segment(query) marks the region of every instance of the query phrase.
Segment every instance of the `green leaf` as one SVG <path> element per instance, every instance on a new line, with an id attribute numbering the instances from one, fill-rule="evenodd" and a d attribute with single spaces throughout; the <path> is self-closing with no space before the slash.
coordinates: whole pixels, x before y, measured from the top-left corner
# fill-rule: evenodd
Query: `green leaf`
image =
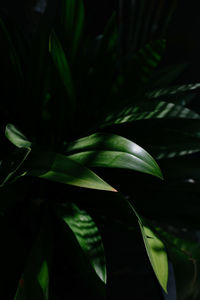
<path id="1" fill-rule="evenodd" d="M 61 79 L 66 89 L 69 101 L 71 108 L 74 108 L 75 102 L 75 91 L 71 73 L 70 67 L 64 52 L 61 44 L 55 32 L 53 30 L 52 32 L 49 41 L 49 52 L 50 52 L 55 65 L 59 73 Z"/>
<path id="2" fill-rule="evenodd" d="M 70 48 L 70 55 L 73 59 L 76 54 L 81 38 L 83 30 L 84 22 L 84 8 L 83 1 L 81 0 L 64 0 L 62 1 L 61 22 L 61 26 L 64 27 L 65 33 L 65 37 L 67 44 L 68 48 Z"/>
<path id="3" fill-rule="evenodd" d="M 105 265 L 104 261 L 101 262 L 94 258 L 101 258 L 104 260 L 104 255 L 102 252 L 101 244 L 101 240 L 97 241 L 98 240 L 94 241 L 94 236 L 100 235 L 95 229 L 95 224 L 91 221 L 91 229 L 89 229 L 88 216 L 85 212 L 80 211 L 76 206 L 68 202 L 68 203 L 61 206 L 57 205 L 56 209 L 60 222 L 60 227 L 59 229 L 62 235 L 61 239 L 61 243 L 64 253 L 66 253 L 65 259 L 67 264 L 70 260 L 70 262 L 81 277 L 83 284 L 88 288 L 89 292 L 93 297 L 93 299 L 101 300 L 105 299 L 106 289 L 106 285 L 102 279 L 105 278 L 104 269 Z M 98 276 L 95 270 L 97 270 L 98 266 L 102 269 L 98 271 Z M 88 235 L 85 233 L 88 231 Z M 80 228 L 78 227 L 80 224 Z"/>
<path id="4" fill-rule="evenodd" d="M 49 260 L 51 256 L 52 248 L 52 227 L 51 223 L 46 220 L 46 222 L 40 232 L 32 249 L 27 262 L 26 266 L 22 275 L 20 279 L 17 291 L 15 296 L 15 300 L 28 300 L 26 299 L 35 300 L 35 299 L 42 300 L 49 300 L 48 294 L 49 284 Z"/>
<path id="5" fill-rule="evenodd" d="M 193 111 L 180 105 L 177 105 L 173 103 L 169 103 L 164 101 L 152 101 L 150 102 L 144 102 L 139 105 L 135 106 L 131 106 L 127 107 L 120 111 L 120 113 L 115 113 L 110 115 L 104 120 L 100 126 L 102 128 L 116 124 L 128 123 L 139 120 L 148 119 L 162 119 L 177 118 L 200 119 L 200 115 Z"/>
<path id="6" fill-rule="evenodd" d="M 68 208 L 62 218 L 65 223 L 69 226 L 76 238 L 80 246 L 87 257 L 89 261 L 96 273 L 103 282 L 106 283 L 106 267 L 105 260 L 104 249 L 100 233 L 95 223 L 90 215 L 85 211 L 80 209 L 74 204 L 68 204 Z"/>
<path id="7" fill-rule="evenodd" d="M 53 181 L 76 186 L 94 189 L 113 191 L 117 191 L 104 181 L 92 171 L 75 161 L 69 158 L 64 155 L 51 152 L 33 151 L 31 155 L 26 163 L 25 170 L 27 175 L 35 176 Z"/>
<path id="8" fill-rule="evenodd" d="M 168 260 L 166 250 L 164 245 L 162 241 L 152 230 L 140 216 L 135 209 L 132 204 L 128 201 L 129 206 L 138 219 L 138 221 L 141 231 L 146 249 L 149 259 L 155 274 L 161 286 L 166 293 L 167 293 L 168 271 Z"/>
<path id="9" fill-rule="evenodd" d="M 189 235 L 184 237 L 182 233 L 182 236 L 177 228 L 173 228 L 176 234 L 170 232 L 170 231 L 154 225 L 154 228 L 165 243 L 169 256 L 174 268 L 177 295 L 177 299 L 181 300 L 188 299 L 199 299 L 200 293 L 199 289 L 200 281 L 199 271 L 200 269 L 200 246 L 198 241 L 194 239 L 195 238 Z"/>
<path id="10" fill-rule="evenodd" d="M 23 133 L 16 128 L 13 124 L 7 124 L 5 132 L 5 134 L 9 141 L 15 145 L 16 147 L 21 148 L 30 148 L 32 144 L 26 137 Z"/>
<path id="11" fill-rule="evenodd" d="M 19 177 L 24 175 L 24 170 L 23 172 L 22 167 L 27 159 L 31 151 L 31 149 L 29 148 L 21 148 L 14 151 L 5 158 L 3 160 L 0 167 L 0 187 L 2 187 L 7 183 L 15 181 Z"/>
<path id="12" fill-rule="evenodd" d="M 162 174 L 160 168 L 152 157 L 143 149 L 139 146 L 133 142 L 127 139 L 117 135 L 109 134 L 98 133 L 82 138 L 69 144 L 66 150 L 69 158 L 87 166 L 100 167 L 109 167 L 130 169 L 150 174 L 162 178 Z"/>
<path id="13" fill-rule="evenodd" d="M 143 238 L 148 256 L 155 274 L 161 286 L 166 293 L 167 293 L 168 272 L 168 260 L 166 250 L 164 245 L 161 239 L 159 239 L 155 233 L 147 226 L 145 226 L 139 219 L 139 223 Z"/>
<path id="14" fill-rule="evenodd" d="M 172 86 L 164 88 L 157 89 L 153 91 L 147 93 L 147 97 L 150 99 L 155 98 L 161 98 L 169 96 L 174 96 L 174 95 L 187 93 L 198 92 L 200 88 L 200 83 L 193 83 L 195 84 L 190 83 L 192 84 L 188 84 Z"/>

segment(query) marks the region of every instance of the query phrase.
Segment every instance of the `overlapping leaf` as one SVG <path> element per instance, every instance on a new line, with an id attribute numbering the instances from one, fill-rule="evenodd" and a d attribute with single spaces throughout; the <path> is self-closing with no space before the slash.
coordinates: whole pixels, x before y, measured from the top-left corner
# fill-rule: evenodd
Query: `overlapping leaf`
<path id="1" fill-rule="evenodd" d="M 152 101 L 150 102 L 144 102 L 139 105 L 125 108 L 119 113 L 109 115 L 105 120 L 105 121 L 101 123 L 100 128 L 103 128 L 111 125 L 118 124 L 127 123 L 139 120 L 148 119 L 160 119 L 177 118 L 200 119 L 200 115 L 197 113 L 191 110 L 180 105 L 177 105 L 173 103 L 169 103 L 164 101 Z"/>
<path id="2" fill-rule="evenodd" d="M 189 83 L 191 84 L 186 84 L 182 85 L 172 86 L 164 88 L 159 88 L 161 89 L 154 90 L 151 92 L 147 93 L 147 97 L 150 99 L 157 98 L 168 98 L 171 96 L 176 96 L 180 94 L 183 95 L 189 93 L 193 93 L 197 92 L 198 93 L 200 89 L 200 83 Z"/>
<path id="3" fill-rule="evenodd" d="M 96 273 L 101 280 L 106 284 L 106 268 L 104 250 L 100 233 L 95 223 L 90 215 L 85 211 L 80 209 L 74 204 L 69 204 L 65 214 L 62 217 L 63 221 L 69 226 L 76 238 L 79 244 Z"/>
<path id="4" fill-rule="evenodd" d="M 161 286 L 166 293 L 167 293 L 168 271 L 168 259 L 165 246 L 162 241 L 146 223 L 140 216 L 135 209 L 132 204 L 128 203 L 134 213 L 138 219 L 138 221 L 141 231 L 146 249 L 151 265 L 158 280 Z"/>
<path id="5" fill-rule="evenodd" d="M 12 124 L 7 124 L 5 131 L 5 135 L 9 141 L 17 147 L 20 148 L 30 148 L 32 144 L 23 133 Z"/>
<path id="6" fill-rule="evenodd" d="M 25 164 L 24 169 L 26 175 L 36 176 L 40 178 L 47 179 L 53 181 L 76 186 L 94 189 L 113 191 L 117 191 L 98 176 L 93 172 L 79 163 L 69 158 L 64 155 L 52 152 L 32 151 L 32 152 Z"/>
<path id="7" fill-rule="evenodd" d="M 157 164 L 153 158 L 143 149 L 139 146 L 133 142 L 120 136 L 109 134 L 105 134 L 97 133 L 73 142 L 67 147 L 66 152 L 69 158 L 87 166 L 100 167 L 110 167 L 130 169 L 150 174 L 162 178 L 162 174 Z"/>
<path id="8" fill-rule="evenodd" d="M 76 53 L 80 42 L 84 24 L 84 8 L 83 1 L 81 0 L 63 0 L 62 2 L 61 21 L 61 25 L 64 30 L 65 36 L 65 40 L 70 51 L 68 53 L 73 59 Z"/>
<path id="9" fill-rule="evenodd" d="M 159 282 L 165 292 L 167 293 L 168 272 L 168 260 L 166 250 L 164 245 L 161 239 L 158 238 L 152 230 L 148 227 L 144 225 L 139 221 L 139 223 L 145 245 L 152 267 Z"/>
<path id="10" fill-rule="evenodd" d="M 174 269 L 177 291 L 177 300 L 193 299 L 195 300 L 199 299 L 200 294 L 199 292 L 200 278 L 199 274 L 200 262 L 200 246 L 198 241 L 188 237 L 182 237 L 178 235 L 176 236 L 168 231 L 158 227 L 155 228 L 164 242 L 168 251 L 170 260 L 172 261 Z"/>

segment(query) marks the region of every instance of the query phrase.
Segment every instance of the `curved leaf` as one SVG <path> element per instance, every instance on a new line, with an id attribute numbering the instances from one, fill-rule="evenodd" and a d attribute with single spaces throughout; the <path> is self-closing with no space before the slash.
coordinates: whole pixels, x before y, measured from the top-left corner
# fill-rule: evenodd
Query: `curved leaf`
<path id="1" fill-rule="evenodd" d="M 32 143 L 29 141 L 28 140 L 24 134 L 17 129 L 13 124 L 7 124 L 5 131 L 5 134 L 9 141 L 15 145 L 16 147 L 21 148 L 27 148 L 31 147 Z"/>
<path id="2" fill-rule="evenodd" d="M 66 154 L 69 154 L 68 157 L 81 163 L 90 166 L 94 166 L 122 168 L 135 170 L 146 173 L 162 178 L 162 174 L 160 168 L 150 154 L 148 153 L 142 148 L 133 142 L 127 139 L 117 135 L 96 133 L 73 142 L 67 147 Z"/>
<path id="3" fill-rule="evenodd" d="M 148 226 L 143 225 L 143 224 L 139 219 L 139 223 L 143 238 L 147 253 L 148 253 L 149 259 L 151 263 L 152 267 L 159 282 L 164 291 L 167 293 L 168 272 L 168 260 L 166 251 L 165 247 L 163 243 Z"/>
<path id="4" fill-rule="evenodd" d="M 162 119 L 177 118 L 200 119 L 200 115 L 197 113 L 191 110 L 180 105 L 177 105 L 173 103 L 169 103 L 164 101 L 157 102 L 159 101 L 152 101 L 150 102 L 144 102 L 137 106 L 127 107 L 125 108 L 119 113 L 109 115 L 105 120 L 100 126 L 100 128 L 103 128 L 111 125 L 118 124 L 127 123 L 139 120 L 148 119 Z"/>
<path id="5" fill-rule="evenodd" d="M 155 274 L 161 286 L 166 293 L 167 293 L 168 271 L 168 259 L 165 247 L 162 241 L 152 230 L 140 216 L 130 202 L 128 202 L 129 206 L 132 210 L 138 219 L 138 221 L 141 231 L 146 249 L 149 259 Z"/>
<path id="6" fill-rule="evenodd" d="M 195 300 L 199 299 L 200 293 L 199 289 L 200 281 L 199 271 L 200 269 L 200 249 L 199 242 L 193 238 L 189 237 L 183 237 L 170 232 L 160 227 L 153 227 L 157 232 L 164 242 L 168 251 L 170 259 L 172 262 L 174 268 L 176 284 L 177 294 L 177 298 L 181 300 L 188 299 L 195 299 Z M 178 232 L 177 228 L 175 232 Z"/>
<path id="7" fill-rule="evenodd" d="M 64 155 L 51 152 L 39 152 L 33 151 L 26 163 L 25 168 L 26 175 L 30 175 L 35 176 L 53 181 L 76 186 L 94 189 L 113 191 L 117 192 L 116 190 L 104 181 L 102 179 L 89 169 L 69 158 Z"/>
<path id="8" fill-rule="evenodd" d="M 69 204 L 69 206 L 62 218 L 65 223 L 69 226 L 76 238 L 80 246 L 85 254 L 89 260 L 96 273 L 103 282 L 106 283 L 106 267 L 105 260 L 104 249 L 100 233 L 95 223 L 90 215 L 85 211 L 80 209 L 74 204 Z"/>

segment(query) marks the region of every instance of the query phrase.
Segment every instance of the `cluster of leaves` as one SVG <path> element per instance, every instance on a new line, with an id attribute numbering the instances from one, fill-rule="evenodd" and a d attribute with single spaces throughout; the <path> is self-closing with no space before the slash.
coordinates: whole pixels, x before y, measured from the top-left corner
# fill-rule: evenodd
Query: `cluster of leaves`
<path id="1" fill-rule="evenodd" d="M 165 70 L 155 72 L 165 50 L 165 39 L 157 39 L 145 44 L 137 50 L 137 35 L 133 46 L 125 45 L 136 52 L 125 55 L 119 45 L 124 45 L 122 23 L 119 31 L 116 13 L 112 15 L 102 35 L 92 38 L 84 32 L 84 5 L 82 0 L 63 0 L 62 13 L 53 27 L 43 19 L 32 43 L 31 51 L 26 55 L 26 61 L 22 60 L 22 41 L 16 32 L 14 43 L 3 21 L 1 21 L 1 35 L 5 45 L 5 56 L 15 83 L 14 87 L 17 94 L 12 110 L 3 102 L 1 111 L 8 123 L 5 128 L 5 135 L 2 139 L 3 148 L 1 152 L 1 203 L 2 221 L 11 217 L 10 212 L 21 203 L 29 203 L 31 209 L 36 211 L 31 223 L 26 249 L 26 261 L 22 260 L 16 276 L 19 282 L 14 300 L 33 299 L 59 299 L 59 292 L 53 280 L 55 254 L 57 250 L 55 243 L 57 235 L 61 235 L 62 250 L 73 258 L 74 264 L 90 287 L 93 298 L 102 300 L 105 296 L 106 270 L 104 249 L 100 232 L 93 218 L 87 210 L 87 201 L 106 215 L 116 210 L 123 221 L 141 230 L 147 252 L 155 274 L 162 288 L 167 292 L 168 270 L 168 255 L 174 266 L 179 299 L 198 299 L 198 244 L 171 233 L 168 226 L 164 226 L 160 220 L 174 226 L 173 218 L 168 219 L 172 208 L 168 197 L 173 194 L 180 210 L 180 200 L 188 203 L 188 195 L 192 198 L 196 210 L 198 193 L 198 167 L 199 135 L 198 131 L 200 115 L 189 108 L 189 103 L 198 92 L 199 83 L 180 86 L 169 86 L 182 70 L 184 66 L 173 66 Z M 117 168 L 131 170 L 135 186 L 130 188 L 127 174 L 126 193 L 132 196 L 140 192 L 136 182 L 142 180 L 150 199 L 151 203 L 138 202 L 135 195 L 136 211 L 131 198 L 129 202 L 119 190 L 123 190 L 123 186 L 112 178 L 107 178 L 105 168 Z M 98 197 L 79 202 L 76 197 L 81 197 L 81 190 L 69 186 L 101 190 Z M 198 224 L 198 214 L 193 215 L 193 206 L 189 206 L 192 210 L 180 216 L 181 223 L 191 227 Z M 157 178 L 153 183 L 150 176 L 139 177 L 139 172 L 149 174 L 161 179 L 163 178 L 160 168 L 151 155 L 141 147 L 146 148 L 153 156 L 159 160 L 167 183 L 160 182 Z M 190 269 L 187 292 L 183 289 L 185 282 L 181 276 L 183 268 Z M 147 41 L 148 32 L 144 33 L 138 46 Z M 100 198 L 104 198 L 110 203 L 109 208 Z M 140 14 L 144 8 L 145 1 L 141 1 Z M 140 32 L 142 26 L 137 23 L 136 32 Z M 152 14 L 144 26 L 147 30 Z M 100 175 L 99 167 L 103 168 L 103 180 Z M 62 184 L 67 185 L 62 190 Z M 163 204 L 166 208 L 163 214 Z"/>

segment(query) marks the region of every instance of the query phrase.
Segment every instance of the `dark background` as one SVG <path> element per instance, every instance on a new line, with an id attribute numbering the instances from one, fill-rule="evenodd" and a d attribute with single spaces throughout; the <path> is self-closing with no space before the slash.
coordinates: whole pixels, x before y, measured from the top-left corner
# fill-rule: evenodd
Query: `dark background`
<path id="1" fill-rule="evenodd" d="M 148 261 L 144 248 L 141 236 L 135 235 L 134 244 L 129 238 L 131 233 L 124 229 L 113 227 L 110 223 L 101 229 L 104 232 L 105 246 L 108 262 L 108 269 L 111 275 L 108 279 L 109 292 L 108 299 L 132 299 L 132 292 L 135 296 L 134 299 L 152 299 L 156 300 L 163 299 L 161 290 L 154 276 Z M 199 56 L 200 50 L 200 41 L 199 37 L 200 31 L 200 23 L 198 1 L 179 0 L 171 23 L 168 30 L 167 37 L 167 50 L 162 64 L 167 66 L 176 63 L 189 62 L 189 67 L 178 80 L 183 83 L 190 82 L 199 82 L 200 62 Z M 37 1 L 13 0 L 5 0 L 0 2 L 0 8 L 1 16 L 6 20 L 12 20 L 20 27 L 27 39 L 31 39 L 35 28 L 39 21 L 41 14 L 32 10 Z M 101 33 L 104 26 L 113 9 L 117 4 L 117 0 L 85 0 L 86 10 L 86 14 L 88 17 L 88 23 L 87 30 L 94 35 Z M 48 13 L 50 18 L 55 18 L 59 5 L 59 0 L 48 0 Z M 132 270 L 134 270 L 134 277 L 132 271 Z"/>

